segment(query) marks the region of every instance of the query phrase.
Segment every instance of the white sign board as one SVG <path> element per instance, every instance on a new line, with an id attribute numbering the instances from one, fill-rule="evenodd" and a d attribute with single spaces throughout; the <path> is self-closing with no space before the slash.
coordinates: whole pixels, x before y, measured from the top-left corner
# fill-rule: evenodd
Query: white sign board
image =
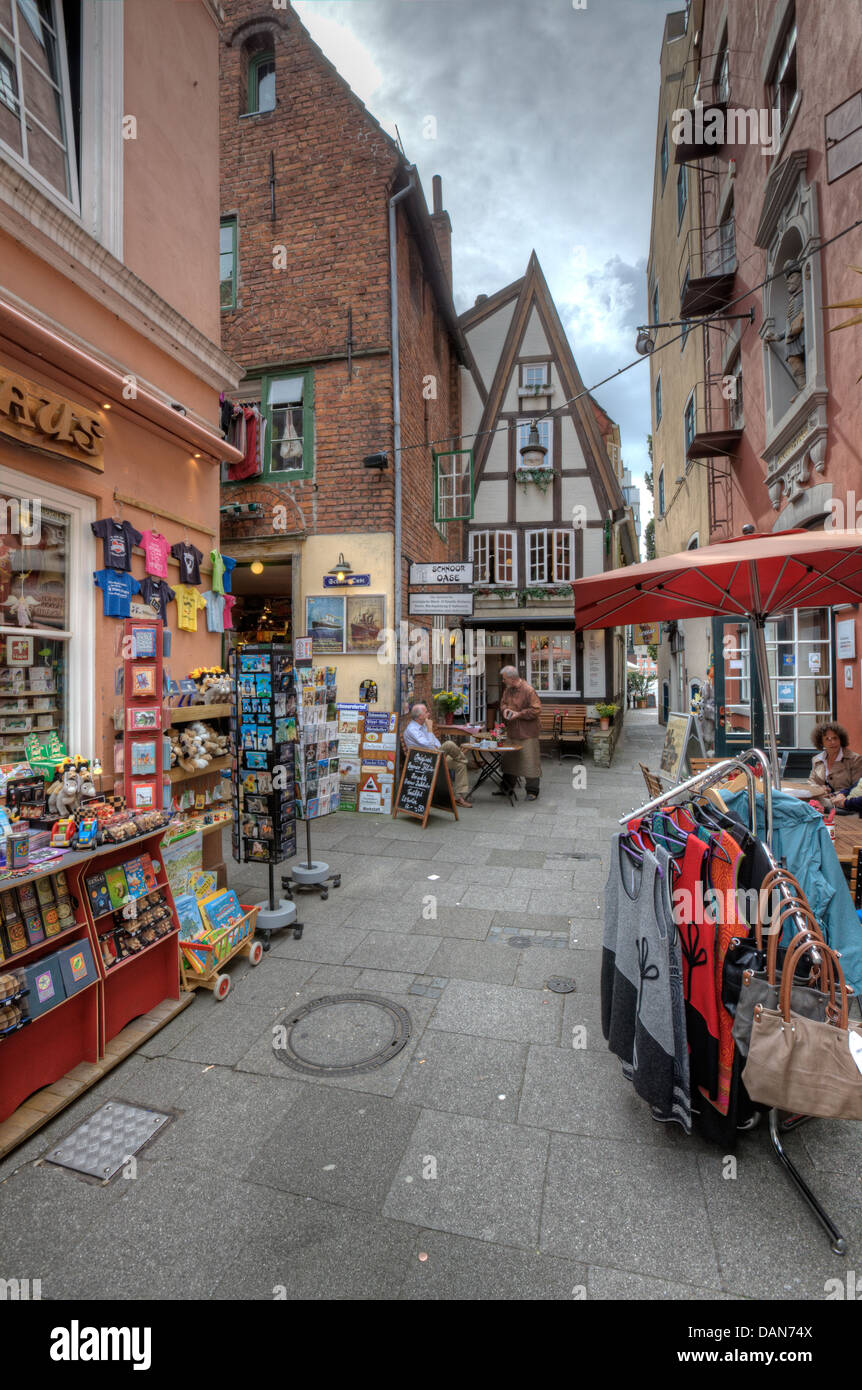
<path id="1" fill-rule="evenodd" d="M 587 699 L 604 696 L 606 683 L 605 670 L 605 630 L 586 630 L 584 634 L 584 694 Z"/>
<path id="2" fill-rule="evenodd" d="M 472 562 L 457 562 L 453 563 L 411 563 L 409 585 L 429 585 L 468 584 L 473 582 L 473 571 L 474 567 Z"/>
<path id="3" fill-rule="evenodd" d="M 468 594 L 440 592 L 435 594 L 411 594 L 409 600 L 409 615 L 440 615 L 473 616 L 473 594 Z"/>
<path id="4" fill-rule="evenodd" d="M 839 659 L 855 659 L 856 654 L 855 645 L 855 622 L 852 619 L 837 621 L 835 625 L 837 655 Z"/>

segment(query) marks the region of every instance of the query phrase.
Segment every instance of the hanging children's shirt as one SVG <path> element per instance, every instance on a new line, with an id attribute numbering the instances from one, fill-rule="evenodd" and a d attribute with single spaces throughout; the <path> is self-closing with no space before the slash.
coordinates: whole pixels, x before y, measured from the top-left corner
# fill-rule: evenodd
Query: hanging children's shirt
<path id="1" fill-rule="evenodd" d="M 113 518 L 105 518 L 91 523 L 92 532 L 103 540 L 103 564 L 105 568 L 120 571 L 129 571 L 131 567 L 131 555 L 132 547 L 140 544 L 143 536 L 127 521 L 118 522 Z"/>
<path id="2" fill-rule="evenodd" d="M 142 535 L 142 540 L 145 556 L 145 567 L 148 573 L 158 578 L 166 580 L 168 576 L 167 561 L 170 551 L 166 538 L 158 532 L 147 530 Z"/>
<path id="3" fill-rule="evenodd" d="M 167 620 L 167 606 L 175 597 L 175 592 L 164 580 L 151 578 L 148 574 L 141 583 L 141 592 L 143 601 L 151 607 L 156 617 L 164 624 Z"/>
<path id="4" fill-rule="evenodd" d="M 170 554 L 178 561 L 180 573 L 180 584 L 185 585 L 196 585 L 200 583 L 200 562 L 203 558 L 203 554 L 195 547 L 185 542 L 177 542 L 171 548 Z"/>
<path id="5" fill-rule="evenodd" d="M 205 601 L 198 589 L 184 584 L 178 584 L 174 590 L 177 606 L 177 625 L 179 629 L 191 632 L 197 632 L 197 614 L 199 610 L 206 607 Z"/>
<path id="6" fill-rule="evenodd" d="M 210 555 L 213 571 L 212 588 L 214 593 L 222 595 L 225 591 L 223 583 L 224 565 L 221 555 L 217 550 L 211 550 Z"/>
<path id="7" fill-rule="evenodd" d="M 206 591 L 202 596 L 206 607 L 207 615 L 207 625 L 210 632 L 224 632 L 223 618 L 224 596 L 212 591 Z"/>
<path id="8" fill-rule="evenodd" d="M 222 617 L 224 631 L 233 630 L 232 611 L 233 607 L 236 602 L 236 596 L 227 593 L 224 597 L 224 607 Z"/>
<path id="9" fill-rule="evenodd" d="M 107 568 L 94 573 L 94 581 L 103 591 L 103 611 L 105 616 L 120 618 L 130 618 L 130 604 L 132 595 L 138 593 L 141 587 L 138 581 L 130 572 Z"/>
<path id="10" fill-rule="evenodd" d="M 223 568 L 223 591 L 226 595 L 231 592 L 231 587 L 232 573 L 237 563 L 235 559 L 226 555 L 222 554 L 221 557 Z"/>

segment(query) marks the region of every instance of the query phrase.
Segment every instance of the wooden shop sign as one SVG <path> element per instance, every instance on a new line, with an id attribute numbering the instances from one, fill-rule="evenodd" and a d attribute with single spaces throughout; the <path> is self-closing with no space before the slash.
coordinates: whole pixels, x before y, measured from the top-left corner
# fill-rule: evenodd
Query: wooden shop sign
<path id="1" fill-rule="evenodd" d="M 16 374 L 0 364 L 0 433 L 22 444 L 65 457 L 99 471 L 104 471 L 103 449 L 104 431 L 100 415 Z"/>

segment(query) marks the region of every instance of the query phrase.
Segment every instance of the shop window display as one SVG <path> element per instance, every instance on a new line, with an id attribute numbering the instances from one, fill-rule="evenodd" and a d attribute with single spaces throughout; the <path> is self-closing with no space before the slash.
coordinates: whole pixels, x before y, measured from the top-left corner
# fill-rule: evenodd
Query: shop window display
<path id="1" fill-rule="evenodd" d="M 67 660 L 70 635 L 68 609 L 70 517 L 60 511 L 19 499 L 4 500 L 7 528 L 0 538 L 0 764 L 24 760 L 25 742 L 34 733 L 41 738 L 55 734 L 61 744 L 67 741 Z"/>

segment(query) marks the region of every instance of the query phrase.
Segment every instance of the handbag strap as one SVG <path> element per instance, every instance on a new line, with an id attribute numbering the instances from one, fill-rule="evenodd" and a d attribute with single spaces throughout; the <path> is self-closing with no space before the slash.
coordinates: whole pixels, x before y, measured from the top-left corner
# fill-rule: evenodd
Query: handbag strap
<path id="1" fill-rule="evenodd" d="M 829 1000 L 826 1011 L 834 1017 L 836 1010 L 836 984 L 840 986 L 840 1007 L 838 1014 L 837 1027 L 846 1031 L 848 1024 L 848 1000 L 845 980 L 837 953 L 823 942 L 817 942 L 817 948 L 823 959 L 828 960 L 831 966 L 829 973 Z M 804 937 L 800 937 L 798 944 L 792 945 L 785 959 L 779 994 L 779 1009 L 785 1022 L 791 1022 L 791 993 L 795 970 L 799 960 L 810 948 L 811 942 Z"/>
<path id="2" fill-rule="evenodd" d="M 776 984 L 778 946 L 782 935 L 783 924 L 788 918 L 795 917 L 802 920 L 805 924 L 793 937 L 788 948 L 788 952 L 800 940 L 804 938 L 819 944 L 824 940 L 822 932 L 809 906 L 799 902 L 785 902 L 770 925 L 767 949 L 767 978 L 770 984 Z"/>
<path id="3" fill-rule="evenodd" d="M 762 931 L 764 918 L 767 910 L 770 891 L 774 892 L 780 883 L 788 884 L 797 891 L 793 896 L 797 897 L 805 907 L 810 907 L 804 893 L 795 877 L 786 870 L 780 868 L 776 868 L 769 871 L 762 883 L 758 899 L 758 910 L 755 925 L 755 933 L 758 950 L 763 951 Z"/>

